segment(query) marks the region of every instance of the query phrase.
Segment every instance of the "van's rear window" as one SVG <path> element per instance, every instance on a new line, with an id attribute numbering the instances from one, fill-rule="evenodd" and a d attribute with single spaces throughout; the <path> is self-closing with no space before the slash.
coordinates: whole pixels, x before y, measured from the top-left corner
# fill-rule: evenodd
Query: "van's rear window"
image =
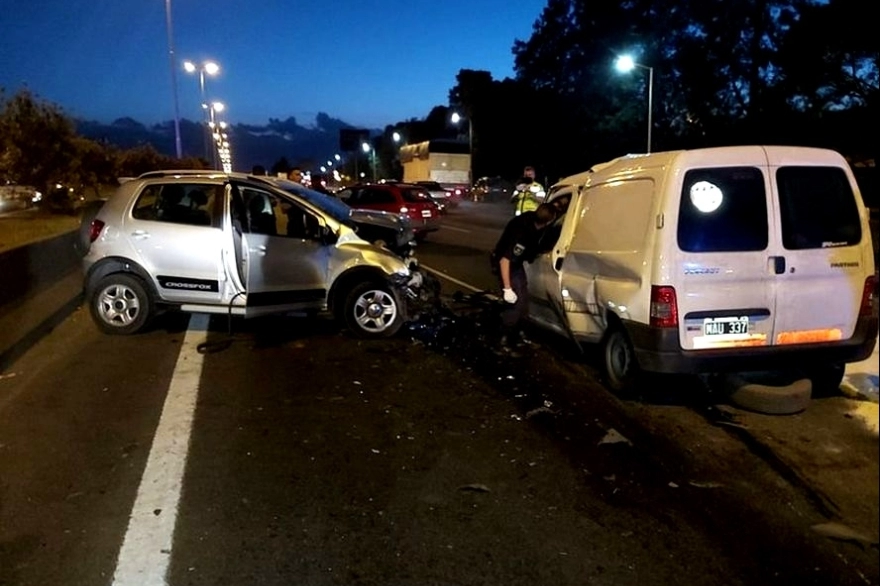
<path id="1" fill-rule="evenodd" d="M 783 246 L 789 250 L 824 248 L 855 245 L 861 241 L 861 224 L 854 193 L 843 169 L 838 167 L 791 166 L 778 168 L 776 175 L 779 198 Z"/>
<path id="2" fill-rule="evenodd" d="M 720 167 L 689 170 L 685 175 L 681 195 L 677 235 L 679 247 L 682 251 L 693 252 L 756 251 L 767 249 L 768 242 L 767 202 L 763 176 L 760 170 L 754 167 Z"/>

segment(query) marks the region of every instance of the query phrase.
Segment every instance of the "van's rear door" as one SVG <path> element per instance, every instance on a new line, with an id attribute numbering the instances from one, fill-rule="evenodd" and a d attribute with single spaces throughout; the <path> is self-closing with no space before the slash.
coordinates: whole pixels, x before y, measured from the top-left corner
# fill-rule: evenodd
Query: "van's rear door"
<path id="1" fill-rule="evenodd" d="M 683 349 L 712 349 L 770 344 L 772 340 L 775 310 L 775 266 L 770 259 L 778 254 L 773 248 L 776 226 L 771 220 L 772 207 L 766 161 L 763 151 L 755 147 L 733 148 L 727 157 L 715 155 L 702 160 L 682 162 L 681 182 L 678 186 L 678 208 L 666 208 L 677 216 L 675 242 L 666 241 L 670 255 L 679 313 L 680 342 Z"/>
<path id="2" fill-rule="evenodd" d="M 853 189 L 854 180 L 847 171 L 845 160 L 837 154 L 813 149 L 791 149 L 768 147 L 773 202 L 778 211 L 774 216 L 779 225 L 775 231 L 779 236 L 778 274 L 774 274 L 777 296 L 774 344 L 816 343 L 846 339 L 852 336 L 856 325 L 865 279 L 869 272 L 861 245 L 863 233 L 857 196 Z"/>

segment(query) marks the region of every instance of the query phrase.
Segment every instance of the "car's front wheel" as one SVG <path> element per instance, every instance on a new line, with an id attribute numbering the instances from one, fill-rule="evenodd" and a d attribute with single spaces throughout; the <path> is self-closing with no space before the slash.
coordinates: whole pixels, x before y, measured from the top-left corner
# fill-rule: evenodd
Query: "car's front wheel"
<path id="1" fill-rule="evenodd" d="M 122 273 L 115 273 L 102 278 L 92 290 L 89 300 L 91 316 L 100 330 L 108 334 L 128 335 L 136 333 L 144 329 L 152 318 L 154 311 L 154 303 L 143 282 L 137 277 Z"/>
<path id="2" fill-rule="evenodd" d="M 363 338 L 382 338 L 392 336 L 398 332 L 403 324 L 403 313 L 397 299 L 387 286 L 374 283 L 363 283 L 354 287 L 349 293 L 345 300 L 343 312 L 345 325 L 355 336 Z"/>

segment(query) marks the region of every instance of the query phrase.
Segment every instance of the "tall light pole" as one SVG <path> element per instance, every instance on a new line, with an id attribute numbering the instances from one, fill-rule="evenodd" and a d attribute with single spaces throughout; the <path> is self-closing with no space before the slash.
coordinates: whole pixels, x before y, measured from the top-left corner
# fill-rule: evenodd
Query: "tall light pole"
<path id="1" fill-rule="evenodd" d="M 172 86 L 174 115 L 175 145 L 177 158 L 182 159 L 182 145 L 180 131 L 179 103 L 178 98 L 176 71 L 176 60 L 174 54 L 171 4 L 171 0 L 165 0 L 166 22 Z"/>
<path id="2" fill-rule="evenodd" d="M 377 179 L 376 163 L 375 156 L 375 152 L 371 145 L 366 142 L 362 142 L 362 149 L 365 153 L 370 155 L 370 160 L 372 171 L 372 177 L 374 183 Z"/>
<path id="3" fill-rule="evenodd" d="M 220 102 L 212 102 L 209 106 L 208 110 L 209 114 L 208 128 L 209 128 L 213 145 L 211 152 L 212 162 L 215 169 L 219 166 L 217 158 L 218 153 L 218 149 L 223 141 L 221 139 L 220 126 L 225 127 L 225 122 L 218 123 L 216 119 L 216 114 L 225 111 L 225 105 Z"/>
<path id="4" fill-rule="evenodd" d="M 653 67 L 646 66 L 636 62 L 629 56 L 620 56 L 616 61 L 616 68 L 622 72 L 628 72 L 635 68 L 640 68 L 648 71 L 648 108 L 647 119 L 648 123 L 647 138 L 647 153 L 650 154 L 652 142 L 651 136 L 652 132 L 652 104 L 653 82 Z"/>
<path id="5" fill-rule="evenodd" d="M 198 65 L 190 61 L 184 61 L 183 65 L 186 72 L 191 73 L 198 72 L 201 106 L 203 113 L 203 121 L 206 125 L 210 122 L 209 115 L 209 105 L 206 94 L 206 89 L 205 78 L 206 74 L 213 76 L 217 74 L 220 70 L 219 65 L 214 62 L 206 61 Z M 211 132 L 207 126 L 203 137 L 205 154 L 206 160 L 211 157 L 210 137 Z"/>
<path id="6" fill-rule="evenodd" d="M 469 186 L 473 184 L 473 135 L 472 120 L 471 116 L 467 116 L 468 124 L 468 152 L 469 156 L 468 179 Z M 462 117 L 458 112 L 453 112 L 451 116 L 451 121 L 456 125 L 461 121 Z"/>
<path id="7" fill-rule="evenodd" d="M 398 131 L 394 131 L 392 134 L 392 139 L 394 143 L 394 156 L 392 162 L 392 167 L 391 171 L 394 177 L 402 179 L 403 175 L 402 165 L 400 156 L 401 148 L 400 143 L 405 141 L 403 135 Z"/>

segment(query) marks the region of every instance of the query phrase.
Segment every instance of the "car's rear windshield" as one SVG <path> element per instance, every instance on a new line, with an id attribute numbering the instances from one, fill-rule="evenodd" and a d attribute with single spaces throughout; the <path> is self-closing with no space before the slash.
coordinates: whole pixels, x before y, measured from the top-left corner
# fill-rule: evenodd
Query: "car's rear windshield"
<path id="1" fill-rule="evenodd" d="M 421 189 L 403 188 L 401 191 L 404 201 L 411 203 L 429 203 L 431 200 L 430 196 L 425 190 Z"/>
<path id="2" fill-rule="evenodd" d="M 691 252 L 759 251 L 768 248 L 768 228 L 767 201 L 763 176 L 760 170 L 754 167 L 720 167 L 689 170 L 685 175 L 681 195 L 677 236 L 680 250 Z"/>
<path id="3" fill-rule="evenodd" d="M 862 234 L 859 213 L 854 193 L 843 169 L 838 167 L 789 166 L 779 168 L 776 173 L 779 198 L 783 247 L 792 250 L 822 248 L 853 245 L 860 242 Z"/>

